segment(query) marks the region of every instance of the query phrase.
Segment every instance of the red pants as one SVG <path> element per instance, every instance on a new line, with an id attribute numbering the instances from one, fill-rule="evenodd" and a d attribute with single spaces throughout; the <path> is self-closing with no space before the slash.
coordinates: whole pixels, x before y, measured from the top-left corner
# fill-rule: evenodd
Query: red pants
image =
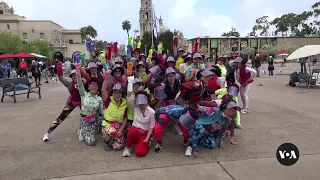
<path id="1" fill-rule="evenodd" d="M 160 118 L 164 120 L 164 124 L 162 125 L 157 122 L 155 123 L 154 130 L 154 134 L 156 141 L 162 141 L 163 137 L 163 132 L 167 126 L 170 122 L 171 121 L 167 115 L 165 114 L 160 114 L 159 117 Z M 179 123 L 179 127 L 181 130 L 183 134 L 183 137 L 185 141 L 189 140 L 189 137 L 188 130 L 185 128 Z"/>
<path id="2" fill-rule="evenodd" d="M 140 129 L 133 126 L 128 130 L 126 143 L 126 147 L 129 148 L 134 144 L 135 144 L 134 153 L 135 151 L 136 156 L 141 157 L 146 156 L 149 150 L 150 150 L 149 143 L 145 143 L 143 142 L 146 137 L 148 132 Z"/>

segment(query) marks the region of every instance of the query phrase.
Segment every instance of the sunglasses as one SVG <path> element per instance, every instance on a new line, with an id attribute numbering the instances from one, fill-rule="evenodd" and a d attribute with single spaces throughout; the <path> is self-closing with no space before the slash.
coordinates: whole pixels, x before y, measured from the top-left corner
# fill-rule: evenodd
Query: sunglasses
<path id="1" fill-rule="evenodd" d="M 115 64 L 122 64 L 124 62 L 115 62 Z"/>

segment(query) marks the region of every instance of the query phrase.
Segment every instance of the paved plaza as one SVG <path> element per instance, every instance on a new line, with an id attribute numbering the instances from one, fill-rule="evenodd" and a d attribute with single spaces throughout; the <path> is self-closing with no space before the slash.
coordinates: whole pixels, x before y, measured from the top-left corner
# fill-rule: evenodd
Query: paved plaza
<path id="1" fill-rule="evenodd" d="M 236 140 L 240 145 L 227 145 L 222 149 L 217 148 L 213 150 L 201 149 L 199 158 L 184 156 L 184 148 L 182 144 L 182 138 L 167 131 L 164 141 L 164 148 L 158 155 L 152 149 L 146 157 L 138 158 L 133 155 L 128 158 L 122 157 L 122 152 L 113 151 L 109 152 L 104 151 L 102 138 L 99 137 L 96 147 L 89 147 L 78 141 L 77 131 L 79 124 L 79 109 L 77 109 L 53 132 L 51 141 L 46 143 L 42 142 L 42 137 L 51 123 L 58 115 L 65 104 L 68 93 L 61 83 L 55 83 L 45 84 L 42 88 L 42 99 L 38 99 L 37 94 L 32 94 L 28 100 L 25 95 L 18 96 L 16 105 L 11 98 L 6 97 L 4 103 L 0 103 L 0 180 L 27 180 L 31 179 L 92 180 L 155 180 L 159 179 L 166 180 L 184 179 L 189 180 L 199 179 L 244 180 L 312 180 L 319 179 L 320 173 L 320 140 L 319 136 L 320 122 L 319 113 L 320 87 L 307 89 L 303 86 L 293 88 L 285 85 L 290 78 L 286 75 L 279 75 L 272 78 L 264 76 L 256 79 L 250 92 L 250 113 L 242 116 L 241 120 L 245 130 L 236 130 Z M 281 166 L 275 157 L 277 148 L 284 142 L 290 142 L 296 145 L 300 152 L 300 160 L 294 165 L 289 167 Z M 299 66 L 297 64 L 283 69 L 290 73 Z"/>

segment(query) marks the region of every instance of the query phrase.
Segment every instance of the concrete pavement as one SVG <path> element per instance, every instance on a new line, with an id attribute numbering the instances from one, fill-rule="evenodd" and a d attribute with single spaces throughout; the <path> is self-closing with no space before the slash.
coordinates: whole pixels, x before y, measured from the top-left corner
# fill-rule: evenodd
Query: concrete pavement
<path id="1" fill-rule="evenodd" d="M 14 104 L 12 99 L 6 98 L 4 103 L 0 103 L 0 179 L 16 180 L 62 178 L 77 179 L 86 178 L 85 174 L 94 174 L 88 178 L 93 179 L 105 175 L 105 179 L 122 179 L 129 175 L 141 179 L 148 177 L 148 179 L 173 179 L 177 178 L 190 179 L 195 176 L 199 176 L 203 179 L 216 175 L 213 179 L 261 179 L 284 179 L 292 177 L 302 178 L 306 180 L 320 175 L 319 168 L 320 141 L 319 137 L 320 121 L 319 114 L 320 88 L 290 87 L 284 85 L 288 83 L 289 77 L 285 76 L 278 76 L 270 78 L 264 76 L 255 80 L 250 93 L 250 113 L 242 116 L 242 124 L 246 129 L 242 131 L 236 130 L 236 139 L 240 145 L 231 145 L 227 144 L 225 148 L 211 150 L 201 149 L 199 158 L 185 157 L 181 137 L 167 132 L 164 141 L 164 148 L 161 153 L 156 154 L 152 150 L 145 158 L 138 158 L 134 156 L 127 158 L 122 158 L 122 152 L 104 152 L 102 139 L 98 137 L 98 144 L 94 147 L 88 147 L 83 143 L 78 141 L 76 132 L 79 125 L 79 109 L 75 110 L 65 122 L 52 133 L 52 140 L 47 143 L 42 143 L 42 137 L 52 121 L 58 116 L 66 101 L 67 91 L 61 84 L 52 83 L 44 85 L 42 99 L 38 99 L 36 95 L 31 95 L 30 100 L 23 95 L 17 98 L 18 103 Z M 274 159 L 277 147 L 286 142 L 294 143 L 300 150 L 300 159 L 297 164 L 291 167 L 283 167 Z M 261 83 L 264 86 L 256 86 Z M 177 171 L 181 171 L 180 175 Z"/>

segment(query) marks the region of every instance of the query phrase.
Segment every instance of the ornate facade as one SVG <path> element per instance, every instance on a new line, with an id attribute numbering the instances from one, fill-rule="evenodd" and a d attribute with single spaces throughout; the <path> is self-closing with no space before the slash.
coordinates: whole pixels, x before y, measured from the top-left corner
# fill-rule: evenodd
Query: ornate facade
<path id="1" fill-rule="evenodd" d="M 86 52 L 86 48 L 82 41 L 80 30 L 72 30 L 66 29 L 54 22 L 49 20 L 28 20 L 23 16 L 18 15 L 14 14 L 14 10 L 13 7 L 9 7 L 3 0 L 0 4 L 0 32 L 8 32 L 17 35 L 22 39 L 27 42 L 37 39 L 45 40 L 50 42 L 54 48 L 54 51 L 58 51 L 62 53 L 67 57 L 72 57 L 73 52 L 77 51 Z"/>
<path id="2" fill-rule="evenodd" d="M 266 44 L 278 45 L 293 44 L 297 47 L 301 47 L 307 45 L 320 44 L 320 37 L 305 37 L 301 38 L 291 37 L 212 37 L 204 36 L 206 37 L 201 37 L 190 39 L 188 41 L 188 52 L 192 52 L 195 41 L 199 42 L 199 49 L 203 46 L 207 47 L 209 51 L 211 59 L 213 59 L 220 55 L 224 55 L 228 54 L 229 55 L 235 53 L 240 53 L 244 48 L 249 47 L 253 48 L 255 51 L 255 53 L 259 53 L 262 46 Z"/>
<path id="3" fill-rule="evenodd" d="M 153 23 L 152 6 L 152 0 L 140 0 L 141 2 L 139 17 L 140 29 L 140 37 L 142 38 L 144 33 L 147 32 L 151 32 L 153 28 Z"/>

